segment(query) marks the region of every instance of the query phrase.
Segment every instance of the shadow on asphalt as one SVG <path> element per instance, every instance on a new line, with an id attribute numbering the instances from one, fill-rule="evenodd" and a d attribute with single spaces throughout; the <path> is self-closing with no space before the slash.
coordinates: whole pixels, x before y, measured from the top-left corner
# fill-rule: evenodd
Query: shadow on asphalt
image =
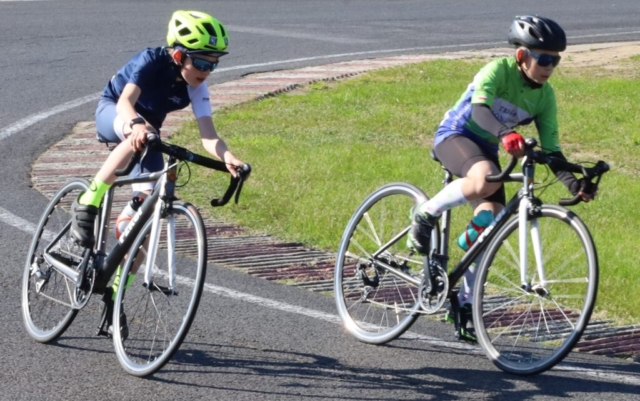
<path id="1" fill-rule="evenodd" d="M 580 393 L 597 397 L 603 393 L 603 382 L 589 377 L 569 377 L 561 372 L 548 373 L 532 377 L 519 377 L 496 370 L 480 370 L 461 367 L 457 368 L 424 367 L 407 369 L 372 366 L 357 367 L 342 363 L 336 359 L 313 354 L 272 350 L 258 350 L 249 346 L 223 345 L 207 343 L 185 342 L 182 348 L 174 357 L 171 363 L 150 379 L 165 383 L 192 386 L 200 386 L 207 389 L 224 389 L 253 394 L 258 400 L 260 395 L 273 397 L 278 395 L 295 397 L 302 395 L 309 399 L 371 400 L 375 393 L 375 400 L 398 400 L 396 391 L 413 393 L 416 399 L 427 397 L 437 399 L 468 399 L 469 395 L 455 396 L 461 393 L 476 393 L 484 399 L 506 399 L 531 400 L 546 396 L 568 398 Z M 250 376 L 273 377 L 281 384 L 270 387 L 277 390 L 262 388 L 249 389 L 240 387 L 234 388 L 216 385 L 218 375 L 240 375 L 244 381 L 251 381 Z M 638 385 L 607 382 L 605 394 L 618 394 L 631 399 L 637 395 Z M 177 372 L 190 375 L 211 375 L 211 380 L 196 380 L 200 383 L 213 383 L 209 385 L 196 384 L 174 380 Z M 621 373 L 625 366 L 602 364 L 596 367 L 602 371 Z M 628 372 L 635 378 L 640 379 L 640 371 L 635 364 L 628 366 Z M 429 349 L 429 352 L 465 354 L 465 351 Z M 283 391 L 283 383 L 289 383 L 292 392 Z M 593 369 L 595 365 L 586 363 L 584 369 Z M 336 396 L 327 395 L 327 389 Z"/>

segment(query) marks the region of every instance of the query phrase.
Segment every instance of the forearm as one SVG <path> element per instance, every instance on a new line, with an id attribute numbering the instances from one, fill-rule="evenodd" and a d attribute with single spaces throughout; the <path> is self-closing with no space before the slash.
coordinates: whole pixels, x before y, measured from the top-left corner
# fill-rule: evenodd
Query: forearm
<path id="1" fill-rule="evenodd" d="M 122 119 L 124 123 L 123 132 L 124 130 L 125 136 L 131 132 L 131 128 L 129 124 L 130 121 L 138 117 L 138 114 L 135 109 L 135 106 L 141 94 L 140 88 L 134 84 L 126 84 L 116 105 L 116 110 L 118 114 Z"/>
<path id="2" fill-rule="evenodd" d="M 479 127 L 499 138 L 513 131 L 513 129 L 506 126 L 496 118 L 489 107 L 484 104 L 474 103 L 472 106 L 472 119 Z"/>
<path id="3" fill-rule="evenodd" d="M 218 138 L 212 139 L 207 139 L 203 138 L 202 141 L 203 146 L 208 153 L 216 157 L 221 160 L 225 161 L 225 155 L 229 155 L 231 154 L 225 143 L 222 139 Z"/>
<path id="4" fill-rule="evenodd" d="M 120 98 L 117 103 L 116 108 L 118 115 L 122 118 L 125 123 L 127 123 L 133 119 L 139 117 L 132 103 L 127 99 Z"/>
<path id="5" fill-rule="evenodd" d="M 574 195 L 578 193 L 580 189 L 579 187 L 580 185 L 579 180 L 575 177 L 573 173 L 562 169 L 562 165 L 551 163 L 549 166 L 550 168 L 556 176 L 567 188 Z M 562 152 L 554 152 L 549 154 L 550 157 L 564 161 L 568 160 L 567 159 Z"/>

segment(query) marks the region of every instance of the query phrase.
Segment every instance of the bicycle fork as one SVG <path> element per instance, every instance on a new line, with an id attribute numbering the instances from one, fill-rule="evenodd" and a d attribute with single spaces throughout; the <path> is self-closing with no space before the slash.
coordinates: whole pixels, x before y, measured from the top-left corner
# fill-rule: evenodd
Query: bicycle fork
<path id="1" fill-rule="evenodd" d="M 542 257 L 542 247 L 538 221 L 533 210 L 535 206 L 531 199 L 524 197 L 520 200 L 519 209 L 519 259 L 521 286 L 522 289 L 528 292 L 534 291 L 540 295 L 548 295 L 546 288 L 546 281 L 543 258 Z M 530 234 L 539 282 L 532 287 L 528 272 L 528 235 Z M 529 218 L 532 214 L 535 218 Z"/>
<path id="2" fill-rule="evenodd" d="M 156 260 L 159 247 L 160 234 L 163 222 L 162 216 L 164 203 L 160 201 L 156 203 L 154 212 L 152 218 L 152 226 L 149 238 L 149 248 L 146 257 L 146 264 L 144 270 L 144 286 L 149 289 L 153 290 L 154 286 L 153 279 L 153 270 L 156 265 Z M 174 294 L 175 284 L 177 274 L 176 267 L 175 236 L 176 229 L 175 224 L 175 217 L 170 213 L 166 215 L 167 234 L 167 244 L 168 260 L 167 273 L 169 280 L 169 288 L 155 286 L 166 294 Z"/>

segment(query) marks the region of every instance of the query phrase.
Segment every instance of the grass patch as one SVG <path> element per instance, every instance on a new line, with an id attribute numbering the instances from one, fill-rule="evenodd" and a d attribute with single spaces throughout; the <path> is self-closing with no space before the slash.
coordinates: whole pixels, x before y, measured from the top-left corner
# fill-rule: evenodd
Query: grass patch
<path id="1" fill-rule="evenodd" d="M 255 172 L 245 187 L 240 205 L 211 210 L 208 204 L 214 190 L 227 184 L 218 175 L 193 166 L 192 184 L 182 190 L 182 196 L 219 218 L 237 223 L 259 233 L 268 233 L 287 240 L 302 242 L 312 247 L 335 251 L 347 221 L 363 199 L 377 187 L 393 181 L 408 181 L 433 196 L 441 187 L 442 174 L 440 168 L 429 156 L 435 130 L 443 115 L 455 102 L 484 62 L 439 60 L 375 72 L 337 83 L 317 83 L 287 94 L 219 111 L 214 117 L 217 129 L 237 156 L 253 165 Z M 636 267 L 638 239 L 632 232 L 640 225 L 640 211 L 634 207 L 640 194 L 635 178 L 640 170 L 640 138 L 634 117 L 640 100 L 637 84 L 640 67 L 640 57 L 626 61 L 625 74 L 603 69 L 559 68 L 552 80 L 558 100 L 562 144 L 566 155 L 573 161 L 605 159 L 613 169 L 603 180 L 597 202 L 572 207 L 589 226 L 598 248 L 601 272 L 597 314 L 628 322 L 640 322 L 640 298 L 627 296 L 629 284 L 640 283 L 640 268 Z M 202 152 L 195 123 L 190 123 L 174 136 L 173 142 Z M 453 236 L 462 230 L 471 215 L 470 207 L 458 209 L 454 217 Z M 560 183 L 546 190 L 541 197 L 551 203 L 569 195 Z M 536 136 L 532 127 L 522 130 L 524 135 Z M 545 177 L 544 170 L 538 169 L 538 179 Z M 508 191 L 515 190 L 515 185 L 508 185 Z"/>

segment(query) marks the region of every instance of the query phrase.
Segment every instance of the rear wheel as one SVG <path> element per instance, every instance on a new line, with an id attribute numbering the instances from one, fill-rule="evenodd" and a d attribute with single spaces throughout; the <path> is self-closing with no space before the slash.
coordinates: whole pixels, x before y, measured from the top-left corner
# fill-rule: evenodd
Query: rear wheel
<path id="1" fill-rule="evenodd" d="M 335 296 L 338 312 L 348 331 L 361 341 L 374 344 L 381 344 L 395 339 L 408 329 L 419 315 L 420 306 L 419 291 L 422 278 L 423 257 L 412 252 L 407 245 L 408 230 L 411 222 L 411 211 L 418 205 L 427 200 L 427 196 L 417 187 L 406 183 L 392 183 L 379 188 L 366 198 L 351 218 L 342 236 L 336 262 L 334 281 Z M 432 248 L 437 242 L 437 229 L 432 236 Z"/>
<path id="2" fill-rule="evenodd" d="M 528 221 L 527 266 L 528 272 L 526 282 L 531 284 L 523 288 L 520 272 L 519 223 L 517 216 L 512 219 L 498 232 L 488 248 L 477 274 L 473 315 L 478 341 L 494 364 L 504 371 L 521 375 L 531 375 L 543 372 L 553 367 L 565 357 L 579 340 L 590 319 L 596 299 L 598 280 L 598 263 L 595 247 L 587 227 L 573 212 L 559 206 L 543 205 L 539 216 Z M 535 230 L 539 230 L 541 260 L 544 267 L 544 277 L 536 269 L 534 238 Z"/>
<path id="3" fill-rule="evenodd" d="M 76 284 L 58 271 L 45 260 L 45 251 L 53 258 L 72 268 L 78 266 L 83 258 L 84 248 L 77 246 L 70 232 L 71 204 L 80 194 L 88 189 L 89 184 L 86 180 L 78 179 L 67 184 L 54 195 L 41 217 L 32 240 L 24 267 L 22 293 L 22 309 L 25 326 L 29 335 L 37 341 L 44 343 L 57 339 L 70 326 L 78 311 L 72 306 L 75 300 L 90 296 L 75 288 Z"/>
<path id="4" fill-rule="evenodd" d="M 116 353 L 121 365 L 128 373 L 138 376 L 146 376 L 154 373 L 167 363 L 178 349 L 188 332 L 196 313 L 205 280 L 207 251 L 205 229 L 201 218 L 196 208 L 190 204 L 174 202 L 172 209 L 160 221 L 160 229 L 157 254 L 154 260 L 150 260 L 148 243 L 152 228 L 152 218 L 148 221 L 136 239 L 131 249 L 136 250 L 127 257 L 114 303 L 113 326 L 113 336 Z M 147 265 L 152 265 L 149 284 L 145 284 L 145 270 Z M 137 266 L 141 266 L 135 276 L 129 275 Z"/>

